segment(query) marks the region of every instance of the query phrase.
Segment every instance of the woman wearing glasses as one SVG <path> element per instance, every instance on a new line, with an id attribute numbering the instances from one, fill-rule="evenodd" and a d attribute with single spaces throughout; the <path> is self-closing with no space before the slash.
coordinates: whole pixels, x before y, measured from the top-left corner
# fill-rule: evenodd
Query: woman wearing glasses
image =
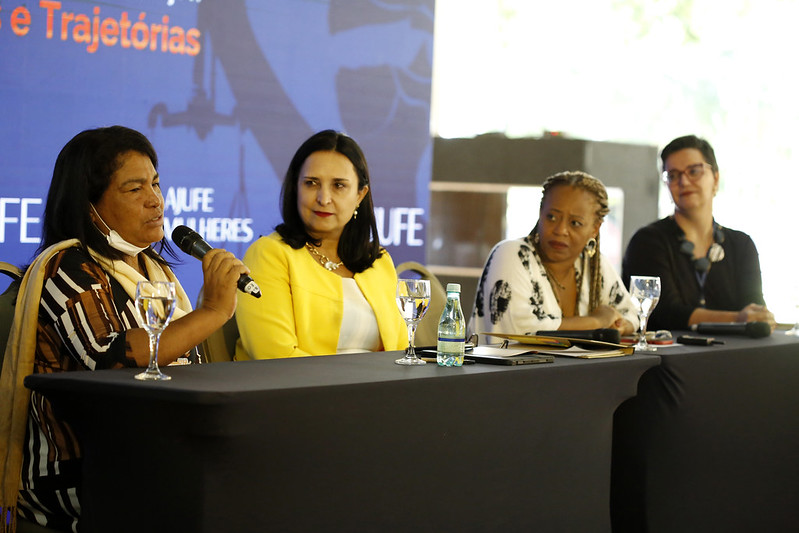
<path id="1" fill-rule="evenodd" d="M 663 179 L 671 194 L 674 205 L 674 214 L 636 231 L 628 246 L 623 263 L 622 277 L 627 284 L 631 275 L 652 275 L 661 277 L 662 289 L 661 297 L 648 323 L 652 329 L 684 329 L 699 322 L 734 322 L 767 321 L 774 327 L 774 316 L 766 307 L 763 297 L 758 253 L 752 240 L 747 234 L 721 226 L 713 218 L 713 200 L 719 186 L 719 172 L 713 148 L 706 140 L 690 135 L 672 140 L 662 151 Z"/>

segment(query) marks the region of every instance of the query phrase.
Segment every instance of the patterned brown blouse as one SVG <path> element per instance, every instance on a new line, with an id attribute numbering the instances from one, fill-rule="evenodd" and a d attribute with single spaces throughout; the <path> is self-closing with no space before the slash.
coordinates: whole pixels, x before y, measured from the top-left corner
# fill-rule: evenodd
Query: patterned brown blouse
<path id="1" fill-rule="evenodd" d="M 126 357 L 126 330 L 138 327 L 134 302 L 116 282 L 82 248 L 74 247 L 58 252 L 47 265 L 40 303 L 34 373 L 46 373 L 136 366 L 134 359 Z M 40 394 L 32 392 L 23 461 L 21 489 L 19 493 L 19 512 L 26 519 L 52 528 L 75 531 L 80 513 L 80 447 L 71 426 L 55 416 L 49 402 Z"/>

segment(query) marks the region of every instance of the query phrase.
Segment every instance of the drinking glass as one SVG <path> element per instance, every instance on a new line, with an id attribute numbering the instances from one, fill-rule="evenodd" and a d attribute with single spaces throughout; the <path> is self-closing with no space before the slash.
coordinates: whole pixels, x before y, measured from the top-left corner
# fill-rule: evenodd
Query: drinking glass
<path id="1" fill-rule="evenodd" d="M 409 344 L 404 357 L 394 362 L 401 365 L 423 365 L 427 363 L 423 360 L 418 358 L 415 352 L 414 340 L 417 326 L 425 314 L 429 306 L 431 294 L 430 284 L 429 280 L 411 279 L 398 279 L 396 294 L 397 304 L 401 314 L 407 325 Z"/>
<path id="2" fill-rule="evenodd" d="M 638 311 L 639 320 L 638 339 L 635 349 L 637 351 L 656 351 L 657 348 L 647 343 L 646 336 L 647 323 L 649 316 L 659 301 L 661 290 L 661 283 L 659 277 L 647 276 L 631 276 L 630 283 L 630 291 L 631 297 Z"/>
<path id="3" fill-rule="evenodd" d="M 793 327 L 785 332 L 786 335 L 793 336 L 799 336 L 799 303 L 795 307 L 796 322 L 794 323 Z"/>
<path id="4" fill-rule="evenodd" d="M 140 281 L 137 285 L 135 301 L 137 310 L 149 337 L 150 353 L 148 368 L 134 377 L 140 380 L 168 380 L 172 378 L 162 373 L 158 366 L 158 347 L 161 334 L 168 324 L 174 311 L 176 302 L 175 283 L 158 281 L 154 282 L 146 281 Z"/>

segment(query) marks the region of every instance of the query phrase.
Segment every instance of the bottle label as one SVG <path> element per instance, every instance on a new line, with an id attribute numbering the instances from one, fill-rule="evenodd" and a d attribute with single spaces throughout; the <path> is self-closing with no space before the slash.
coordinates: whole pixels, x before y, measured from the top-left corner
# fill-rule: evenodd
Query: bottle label
<path id="1" fill-rule="evenodd" d="M 437 345 L 437 352 L 442 353 L 463 355 L 465 352 L 465 339 L 445 339 L 439 338 Z"/>

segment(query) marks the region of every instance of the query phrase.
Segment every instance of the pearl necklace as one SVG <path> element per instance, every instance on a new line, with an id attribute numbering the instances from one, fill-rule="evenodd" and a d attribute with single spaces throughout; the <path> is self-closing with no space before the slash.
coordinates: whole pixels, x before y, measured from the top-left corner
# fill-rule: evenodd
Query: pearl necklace
<path id="1" fill-rule="evenodd" d="M 335 270 L 344 264 L 342 260 L 336 263 L 331 260 L 326 256 L 322 254 L 308 243 L 306 243 L 306 248 L 313 254 L 318 257 L 320 264 L 329 271 Z"/>

